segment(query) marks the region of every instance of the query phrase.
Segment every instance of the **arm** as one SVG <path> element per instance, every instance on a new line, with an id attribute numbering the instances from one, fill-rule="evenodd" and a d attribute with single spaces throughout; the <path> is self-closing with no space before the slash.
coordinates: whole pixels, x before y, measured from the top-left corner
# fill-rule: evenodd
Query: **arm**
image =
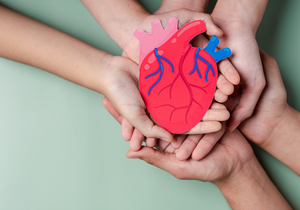
<path id="1" fill-rule="evenodd" d="M 4 7 L 0 6 L 0 27 L 2 32 L 0 34 L 0 56 L 9 59 L 20 62 L 40 68 L 73 82 L 101 93 L 108 97 L 121 114 L 133 125 L 146 136 L 151 137 L 162 138 L 166 141 L 172 141 L 172 135 L 162 128 L 154 124 L 146 114 L 144 101 L 140 95 L 137 85 L 137 66 L 128 59 L 108 54 L 93 47 L 81 41 L 50 27 L 8 9 Z"/>
<path id="2" fill-rule="evenodd" d="M 227 46 L 232 50 L 232 55 L 229 59 L 241 75 L 241 96 L 240 101 L 233 112 L 228 126 L 230 130 L 234 130 L 242 121 L 251 116 L 261 93 L 265 85 L 265 79 L 263 73 L 259 52 L 259 48 L 255 39 L 255 34 L 263 16 L 268 0 L 218 0 L 218 1 L 213 11 L 212 16 L 217 25 L 224 31 L 225 36 L 221 38 L 220 47 Z"/>
<path id="3" fill-rule="evenodd" d="M 258 27 L 261 21 L 267 5 L 268 0 L 218 0 L 216 5 L 213 11 L 212 15 L 220 25 L 224 25 L 228 26 L 228 30 L 229 32 L 232 28 L 228 25 L 233 23 L 235 24 L 236 30 L 240 30 L 244 29 L 237 26 L 243 26 L 251 29 L 252 33 L 255 34 Z"/>
<path id="4" fill-rule="evenodd" d="M 101 26 L 108 34 L 123 50 L 125 55 L 135 62 L 139 64 L 139 49 L 140 43 L 133 35 L 137 29 L 141 29 L 150 34 L 152 30 L 151 25 L 151 21 L 158 18 L 162 23 L 165 28 L 171 16 L 180 19 L 180 26 L 195 20 L 204 20 L 207 27 L 207 34 L 211 36 L 213 35 L 220 36 L 222 35 L 222 31 L 214 24 L 210 15 L 204 14 L 183 9 L 177 10 L 162 14 L 152 15 L 145 10 L 136 0 L 105 0 L 101 1 L 95 0 L 81 0 L 81 1 Z"/>
<path id="5" fill-rule="evenodd" d="M 150 15 L 138 2 L 137 0 L 85 0 L 81 0 L 81 1 L 87 9 L 106 32 L 123 50 L 134 37 L 133 36 L 134 31 L 137 29 L 143 19 Z M 139 42 L 136 40 L 137 44 Z"/>
<path id="6" fill-rule="evenodd" d="M 300 124 L 300 113 L 288 105 L 287 105 L 283 115 L 282 121 L 280 121 L 273 131 L 269 138 L 262 144 L 260 146 L 269 153 L 292 170 L 300 177 L 300 169 L 299 165 L 300 157 L 300 130 L 299 132 Z"/>
<path id="7" fill-rule="evenodd" d="M 259 209 L 292 209 L 280 193 L 276 187 L 271 181 L 255 157 L 253 159 L 245 164 L 240 172 L 230 178 L 224 182 L 219 182 L 215 183 L 233 210 L 237 210 L 242 209 L 246 210 Z"/>
<path id="8" fill-rule="evenodd" d="M 288 105 L 285 98 L 287 97 L 283 82 L 281 78 L 279 69 L 276 61 L 265 53 L 261 52 L 261 56 L 263 63 L 264 72 L 266 77 L 267 85 L 258 103 L 253 116 L 241 124 L 240 129 L 247 138 L 257 144 L 295 172 L 296 174 L 300 176 L 300 169 L 299 165 L 300 157 L 300 113 Z"/>
<path id="9" fill-rule="evenodd" d="M 110 66 L 113 56 L 97 49 L 83 42 L 55 29 L 17 13 L 4 7 L 0 6 L 0 26 L 1 30 L 0 37 L 0 56 L 9 59 L 39 68 L 43 69 L 73 82 L 93 90 L 103 93 L 103 88 L 99 83 L 98 79 L 101 75 L 104 69 Z M 93 67 L 98 65 L 98 69 Z"/>
<path id="10" fill-rule="evenodd" d="M 130 151 L 126 154 L 128 158 L 139 158 L 149 163 L 170 173 L 178 179 L 193 179 L 203 181 L 210 181 L 218 187 L 228 202 L 232 209 L 243 209 L 247 210 L 258 209 L 291 209 L 289 205 L 268 177 L 259 163 L 246 139 L 237 130 L 233 132 L 226 132 L 220 141 L 216 144 L 214 148 L 204 159 L 197 161 L 190 159 L 183 161 L 176 160 L 175 154 L 171 154 L 145 147 L 141 150 L 137 152 Z"/>

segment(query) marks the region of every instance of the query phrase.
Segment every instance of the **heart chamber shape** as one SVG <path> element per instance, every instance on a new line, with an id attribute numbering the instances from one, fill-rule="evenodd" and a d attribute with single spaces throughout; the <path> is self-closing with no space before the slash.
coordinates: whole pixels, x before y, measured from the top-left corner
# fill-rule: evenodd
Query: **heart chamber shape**
<path id="1" fill-rule="evenodd" d="M 199 123 L 211 105 L 216 88 L 218 73 L 216 62 L 227 57 L 231 54 L 229 47 L 215 52 L 215 50 L 219 42 L 218 38 L 213 36 L 207 46 L 203 49 L 192 47 L 189 43 L 191 39 L 197 35 L 206 31 L 206 27 L 204 22 L 200 20 L 194 21 L 185 25 L 179 31 L 177 28 L 178 19 L 174 18 L 170 18 L 168 26 L 166 30 L 163 29 L 159 20 L 152 21 L 152 34 L 148 34 L 139 29 L 134 34 L 140 41 L 141 45 L 139 70 L 140 68 L 139 83 L 140 91 L 149 112 L 154 120 L 161 126 L 172 133 L 183 133 L 188 131 Z"/>

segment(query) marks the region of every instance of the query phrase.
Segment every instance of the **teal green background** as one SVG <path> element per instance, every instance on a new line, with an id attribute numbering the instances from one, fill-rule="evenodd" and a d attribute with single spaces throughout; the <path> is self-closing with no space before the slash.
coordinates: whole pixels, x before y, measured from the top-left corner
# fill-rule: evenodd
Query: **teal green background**
<path id="1" fill-rule="evenodd" d="M 77 210 L 86 209 L 119 210 L 212 209 L 225 210 L 230 208 L 222 195 L 214 185 L 197 181 L 180 181 L 163 171 L 137 160 L 127 160 L 125 155 L 130 146 L 122 139 L 120 126 L 106 111 L 101 102 L 102 95 L 72 83 L 36 68 L 0 58 L 0 210 L 46 210 L 50 209 Z M 299 55 L 300 41 L 300 0 L 271 0 L 257 34 L 257 39 L 261 48 L 277 59 L 288 94 L 288 103 L 300 111 L 300 99 L 299 94 L 300 86 Z M 40 1 L 34 0 L 0 0 L 3 5 L 67 33 L 100 49 L 119 56 L 122 51 L 107 35 L 79 1 L 63 0 Z M 261 149 L 253 146 L 258 158 L 270 177 L 294 209 L 300 209 L 300 178 L 286 167 Z M 160 0 L 144 0 L 140 2 L 152 13 L 160 6 Z"/>

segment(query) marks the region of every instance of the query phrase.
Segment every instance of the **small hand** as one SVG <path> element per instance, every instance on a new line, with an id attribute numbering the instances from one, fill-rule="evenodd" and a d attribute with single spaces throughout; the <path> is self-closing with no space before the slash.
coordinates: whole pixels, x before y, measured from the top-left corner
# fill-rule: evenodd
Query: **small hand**
<path id="1" fill-rule="evenodd" d="M 119 113 L 131 124 L 138 129 L 141 133 L 147 137 L 160 138 L 168 142 L 171 142 L 173 138 L 171 134 L 167 131 L 161 127 L 154 124 L 152 120 L 147 116 L 146 111 L 146 107 L 144 102 L 138 89 L 137 70 L 138 66 L 126 58 L 119 57 L 115 56 L 111 62 L 111 66 L 102 79 L 104 82 L 103 86 L 104 94 L 110 101 Z"/>
<path id="2" fill-rule="evenodd" d="M 203 119 L 203 121 L 199 122 L 197 125 L 184 135 L 185 136 L 189 134 L 201 134 L 214 133 L 221 130 L 222 126 L 220 121 L 226 121 L 229 117 L 229 113 L 224 105 L 219 104 L 214 102 L 209 109 Z M 115 119 L 117 119 L 120 124 L 122 124 L 122 136 L 126 141 L 130 141 L 130 145 L 133 150 L 140 150 L 142 143 L 145 139 L 144 135 L 124 118 L 120 114 L 107 98 L 103 98 L 103 103 L 106 108 Z M 193 159 L 200 159 L 206 155 L 210 151 L 214 145 L 219 139 L 221 136 L 219 131 L 217 134 L 208 135 L 208 136 L 204 138 L 200 145 L 206 144 L 206 146 L 204 149 L 197 147 L 196 151 L 193 155 Z M 233 85 L 230 83 L 220 74 L 218 79 L 217 86 L 218 90 L 221 92 L 227 93 L 228 95 L 232 93 L 234 89 Z M 146 138 L 146 145 L 150 147 L 154 147 L 157 142 L 157 138 Z M 228 96 L 225 94 L 219 95 L 216 91 L 215 100 L 221 99 L 220 100 L 227 99 Z M 180 158 L 186 159 L 190 156 L 192 151 L 190 149 L 186 149 L 191 152 L 188 154 L 185 152 L 183 156 L 179 157 Z M 185 143 L 181 150 L 185 151 L 184 147 L 189 145 Z M 174 145 L 179 145 L 178 143 Z M 192 137 L 193 139 L 196 137 Z M 168 144 L 168 142 L 165 143 Z"/>
<path id="3" fill-rule="evenodd" d="M 131 149 L 136 151 L 140 149 L 144 140 L 145 140 L 148 147 L 152 147 L 156 146 L 159 138 L 147 138 L 135 127 L 126 120 L 116 109 L 108 99 L 108 98 L 104 97 L 102 101 L 105 107 L 108 111 L 122 126 L 122 135 L 125 141 L 130 141 L 130 145 Z M 209 109 L 205 116 L 204 115 L 204 120 L 208 121 L 202 121 L 197 124 L 194 128 L 185 134 L 181 134 L 181 136 L 193 136 L 193 133 L 200 133 L 200 134 L 216 132 L 222 128 L 221 124 L 216 119 L 224 121 L 229 118 L 229 113 L 222 104 L 213 104 L 214 109 Z M 170 143 L 164 140 L 163 142 L 160 138 L 159 143 L 163 145 L 169 145 Z M 220 107 L 223 109 L 216 109 Z M 213 143 L 215 144 L 218 139 Z M 199 134 L 195 134 L 196 137 Z M 189 153 L 188 157 L 191 155 Z M 175 135 L 175 137 L 177 136 L 179 135 Z"/>

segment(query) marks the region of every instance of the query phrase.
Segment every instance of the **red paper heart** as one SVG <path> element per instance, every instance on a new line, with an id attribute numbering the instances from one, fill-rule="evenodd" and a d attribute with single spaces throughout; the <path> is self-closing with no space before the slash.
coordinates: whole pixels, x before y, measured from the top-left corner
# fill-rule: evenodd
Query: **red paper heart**
<path id="1" fill-rule="evenodd" d="M 160 21 L 156 20 L 152 22 L 152 34 L 147 34 L 141 30 L 135 31 L 135 36 L 139 39 L 141 44 L 140 59 L 140 70 L 139 83 L 140 91 L 144 99 L 146 106 L 152 117 L 160 126 L 173 133 L 185 133 L 199 123 L 210 106 L 215 92 L 218 74 L 216 63 L 221 57 L 224 57 L 224 53 L 219 53 L 214 57 L 214 50 L 219 40 L 215 37 L 214 43 L 206 51 L 199 48 L 192 47 L 189 43 L 192 38 L 197 35 L 206 31 L 206 27 L 204 22 L 200 20 L 192 22 L 184 26 L 179 30 L 177 30 L 177 24 L 178 20 L 175 18 L 170 18 L 167 30 L 162 29 Z"/>

